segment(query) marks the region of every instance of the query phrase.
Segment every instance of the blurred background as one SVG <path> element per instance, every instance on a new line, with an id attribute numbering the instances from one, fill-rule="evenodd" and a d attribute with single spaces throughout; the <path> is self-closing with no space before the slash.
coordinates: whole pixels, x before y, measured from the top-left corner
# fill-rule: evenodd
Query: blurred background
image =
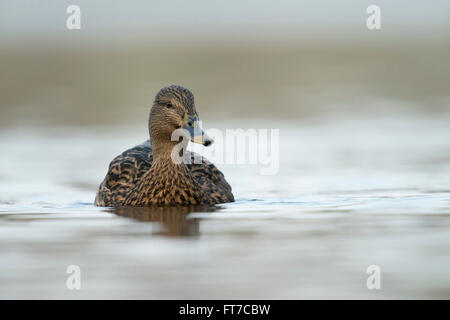
<path id="1" fill-rule="evenodd" d="M 231 118 L 286 118 L 324 117 L 348 114 L 425 113 L 447 112 L 449 101 L 450 65 L 449 61 L 450 5 L 447 1 L 378 1 L 381 11 L 382 30 L 368 30 L 366 25 L 368 1 L 284 1 L 280 2 L 264 1 L 225 2 L 221 1 L 133 1 L 131 5 L 122 1 L 75 1 L 81 7 L 81 30 L 66 29 L 66 9 L 73 1 L 2 1 L 0 9 L 1 109 L 1 126 L 91 125 L 142 124 L 155 93 L 163 86 L 174 83 L 184 85 L 195 93 L 200 114 L 204 119 Z"/>
<path id="2" fill-rule="evenodd" d="M 0 0 L 0 298 L 429 298 L 449 298 L 450 188 L 450 2 L 444 0 L 312 1 L 166 1 L 48 0 L 42 1 Z M 280 170 L 275 176 L 261 176 L 256 166 L 219 165 L 233 188 L 237 203 L 221 206 L 214 212 L 193 211 L 163 212 L 105 210 L 92 206 L 97 188 L 114 156 L 147 139 L 147 116 L 157 90 L 169 84 L 180 84 L 193 91 L 200 116 L 206 128 L 255 128 L 280 129 Z M 84 278 L 81 291 L 70 291 L 65 286 L 67 265 L 79 264 Z M 372 264 L 380 265 L 383 277 L 381 292 L 366 289 L 366 267 Z M 68 30 L 66 7 L 74 4 L 81 8 L 81 30 Z M 373 4 L 381 8 L 381 30 L 367 30 L 367 7 Z"/>

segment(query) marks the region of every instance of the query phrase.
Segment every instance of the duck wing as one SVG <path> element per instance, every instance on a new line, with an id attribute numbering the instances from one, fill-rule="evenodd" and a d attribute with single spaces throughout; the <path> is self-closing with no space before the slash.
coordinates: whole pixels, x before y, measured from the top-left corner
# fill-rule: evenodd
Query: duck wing
<path id="1" fill-rule="evenodd" d="M 187 165 L 193 176 L 200 185 L 204 193 L 210 197 L 213 203 L 219 203 L 234 202 L 234 197 L 232 193 L 232 188 L 226 180 L 222 172 L 213 164 L 204 157 L 194 152 L 189 152 L 191 159 L 191 164 Z M 199 160 L 195 161 L 197 159 L 201 159 L 201 163 Z"/>
<path id="2" fill-rule="evenodd" d="M 143 143 L 125 151 L 121 154 L 112 160 L 105 178 L 98 189 L 95 201 L 95 205 L 100 206 L 119 206 L 124 202 L 127 196 L 135 187 L 142 177 L 150 168 L 153 160 L 151 146 L 149 140 Z"/>

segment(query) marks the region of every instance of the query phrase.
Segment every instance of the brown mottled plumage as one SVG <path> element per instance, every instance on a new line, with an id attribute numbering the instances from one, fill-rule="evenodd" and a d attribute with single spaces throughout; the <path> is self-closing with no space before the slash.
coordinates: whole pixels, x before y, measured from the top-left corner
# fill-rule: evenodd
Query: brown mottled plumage
<path id="1" fill-rule="evenodd" d="M 184 158 L 192 160 L 179 163 L 172 161 L 172 151 L 180 142 L 171 140 L 173 131 L 183 127 L 192 134 L 191 141 L 204 144 L 206 146 L 213 142 L 205 133 L 200 130 L 200 135 L 194 136 L 194 129 L 198 130 L 198 116 L 195 108 L 194 97 L 190 90 L 174 85 L 160 90 L 156 96 L 150 113 L 149 122 L 150 140 L 124 152 L 111 162 L 107 175 L 97 191 L 95 202 L 96 206 L 109 206 L 113 207 L 124 206 L 177 205 L 215 204 L 235 201 L 230 186 L 226 181 L 222 173 L 210 162 L 196 154 L 186 151 L 187 140 L 183 140 L 180 152 Z"/>

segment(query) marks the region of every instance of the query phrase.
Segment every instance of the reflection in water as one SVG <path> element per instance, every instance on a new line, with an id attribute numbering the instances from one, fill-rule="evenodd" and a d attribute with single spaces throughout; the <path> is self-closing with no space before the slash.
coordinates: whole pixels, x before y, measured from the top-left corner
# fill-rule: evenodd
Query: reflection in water
<path id="1" fill-rule="evenodd" d="M 204 206 L 155 206 L 151 207 L 118 207 L 109 209 L 108 212 L 111 212 L 119 216 L 130 218 L 144 222 L 151 222 L 158 223 L 162 228 L 157 230 L 154 234 L 169 236 L 197 236 L 199 233 L 199 219 L 189 218 L 189 214 L 195 212 L 212 212 L 216 210 L 216 207 Z"/>

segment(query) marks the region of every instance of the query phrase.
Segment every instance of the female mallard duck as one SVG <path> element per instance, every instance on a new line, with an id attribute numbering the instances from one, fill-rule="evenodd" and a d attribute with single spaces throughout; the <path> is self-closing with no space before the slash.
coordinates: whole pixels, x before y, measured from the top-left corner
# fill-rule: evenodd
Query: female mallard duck
<path id="1" fill-rule="evenodd" d="M 173 139 L 173 133 L 182 128 L 184 133 L 189 132 L 190 141 L 208 146 L 214 142 L 198 126 L 198 117 L 195 107 L 193 94 L 187 89 L 180 86 L 173 85 L 162 89 L 157 94 L 150 112 L 149 122 L 150 140 L 131 148 L 115 158 L 110 164 L 108 173 L 98 189 L 94 205 L 115 207 L 124 206 L 179 205 L 216 204 L 235 201 L 231 188 L 220 171 L 215 166 L 200 155 L 186 151 L 187 141 L 183 135 L 178 136 L 182 141 Z M 177 159 L 176 154 L 183 158 Z"/>

